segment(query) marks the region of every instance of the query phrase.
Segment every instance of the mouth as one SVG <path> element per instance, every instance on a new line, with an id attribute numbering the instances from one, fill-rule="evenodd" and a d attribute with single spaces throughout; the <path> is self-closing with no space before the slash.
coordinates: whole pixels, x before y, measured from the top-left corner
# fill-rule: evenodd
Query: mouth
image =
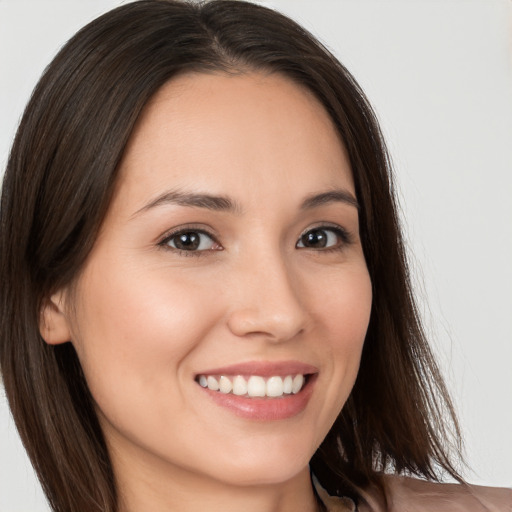
<path id="1" fill-rule="evenodd" d="M 285 396 L 299 393 L 305 385 L 311 374 L 299 374 L 290 374 L 285 376 L 275 375 L 266 378 L 260 375 L 252 375 L 248 376 L 238 375 L 211 375 L 201 374 L 196 379 L 200 386 L 216 392 L 250 398 L 279 398 Z"/>
<path id="2" fill-rule="evenodd" d="M 276 363 L 254 362 L 249 362 L 231 366 L 205 371 L 196 375 L 195 380 L 198 385 L 215 404 L 227 409 L 236 415 L 253 420 L 274 420 L 287 419 L 298 415 L 305 409 L 311 397 L 319 372 L 317 368 L 306 364 L 295 362 L 280 362 Z"/>

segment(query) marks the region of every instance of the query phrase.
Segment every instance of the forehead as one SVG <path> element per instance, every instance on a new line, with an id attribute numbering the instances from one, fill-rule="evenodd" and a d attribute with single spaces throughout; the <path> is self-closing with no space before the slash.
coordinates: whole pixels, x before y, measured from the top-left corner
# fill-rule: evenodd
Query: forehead
<path id="1" fill-rule="evenodd" d="M 312 93 L 279 74 L 248 73 L 235 75 L 198 73 L 183 75 L 170 81 L 159 90 L 146 106 L 133 132 L 121 163 L 119 184 L 125 193 L 136 195 L 144 184 L 147 193 L 158 193 L 163 187 L 208 189 L 212 193 L 244 194 L 266 184 L 269 193 L 283 193 L 277 185 L 298 186 L 320 188 L 337 188 L 341 185 L 353 191 L 352 176 L 345 149 L 329 115 Z"/>

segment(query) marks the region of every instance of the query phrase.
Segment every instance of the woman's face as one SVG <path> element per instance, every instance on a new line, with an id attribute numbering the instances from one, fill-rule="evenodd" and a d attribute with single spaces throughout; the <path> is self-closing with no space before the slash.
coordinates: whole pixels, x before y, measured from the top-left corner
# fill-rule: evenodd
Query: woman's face
<path id="1" fill-rule="evenodd" d="M 177 479 L 199 476 L 236 484 L 266 484 L 286 481 L 303 470 L 335 420 L 350 392 L 356 377 L 371 308 L 371 285 L 359 237 L 358 212 L 349 160 L 327 113 L 310 94 L 280 75 L 189 74 L 175 79 L 162 88 L 148 104 L 132 136 L 122 161 L 117 189 L 94 248 L 78 281 L 69 324 L 73 343 L 78 353 L 116 468 L 172 474 Z"/>

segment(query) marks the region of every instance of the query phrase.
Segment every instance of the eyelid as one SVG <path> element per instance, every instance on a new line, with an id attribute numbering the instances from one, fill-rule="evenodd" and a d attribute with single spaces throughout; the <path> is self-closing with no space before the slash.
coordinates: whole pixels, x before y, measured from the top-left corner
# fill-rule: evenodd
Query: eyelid
<path id="1" fill-rule="evenodd" d="M 350 232 L 345 228 L 340 225 L 331 223 L 324 222 L 310 226 L 301 233 L 297 241 L 296 248 L 304 235 L 311 231 L 318 230 L 329 230 L 335 232 L 337 236 L 341 239 L 340 243 L 334 246 L 318 249 L 310 248 L 313 250 L 326 252 L 330 250 L 339 250 L 353 242 L 353 238 Z M 308 247 L 297 247 L 300 249 L 308 249 Z"/>
<path id="2" fill-rule="evenodd" d="M 171 239 L 183 233 L 194 232 L 208 236 L 210 239 L 222 249 L 222 244 L 218 241 L 218 237 L 213 233 L 213 229 L 208 227 L 206 229 L 203 224 L 200 228 L 197 224 L 187 224 L 173 228 L 166 232 L 157 239 L 157 246 L 164 249 L 180 253 L 186 253 L 187 256 L 192 255 L 199 255 L 203 253 L 211 251 L 212 250 L 189 251 L 183 250 L 169 246 L 168 243 Z"/>
<path id="3" fill-rule="evenodd" d="M 173 228 L 162 235 L 157 240 L 157 246 L 163 249 L 183 254 L 187 256 L 197 256 L 214 251 L 223 250 L 222 244 L 220 243 L 217 235 L 213 233 L 214 230 L 208 226 L 193 224 L 186 224 Z M 324 248 L 316 249 L 303 246 L 298 249 L 308 249 L 326 252 L 340 250 L 353 242 L 353 236 L 347 229 L 338 224 L 327 222 L 320 222 L 310 226 L 302 231 L 295 245 L 297 247 L 303 236 L 311 231 L 318 230 L 329 230 L 335 233 L 340 240 L 338 244 Z M 220 247 L 216 249 L 190 250 L 185 250 L 176 248 L 169 245 L 169 241 L 173 238 L 187 232 L 195 232 L 205 235 Z"/>

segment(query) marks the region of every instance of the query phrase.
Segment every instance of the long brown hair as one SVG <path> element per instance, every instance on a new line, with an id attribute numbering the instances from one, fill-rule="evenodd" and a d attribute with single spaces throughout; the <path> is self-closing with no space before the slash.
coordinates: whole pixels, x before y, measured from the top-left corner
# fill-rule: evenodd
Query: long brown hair
<path id="1" fill-rule="evenodd" d="M 163 84 L 179 74 L 193 71 L 239 73 L 255 70 L 281 74 L 313 92 L 333 120 L 349 154 L 360 208 L 360 235 L 373 287 L 373 306 L 358 378 L 346 405 L 311 461 L 312 469 L 328 492 L 358 496 L 360 489 L 372 484 L 380 485 L 382 472 L 410 473 L 436 480 L 441 469 L 458 478 L 447 449 L 446 439 L 458 439 L 459 432 L 453 408 L 423 332 L 413 298 L 394 196 L 390 163 L 376 118 L 360 87 L 346 69 L 304 29 L 276 11 L 244 2 L 223 0 L 197 4 L 168 0 L 142 0 L 114 9 L 83 28 L 62 49 L 42 76 L 24 113 L 9 158 L 2 191 L 0 221 L 0 358 L 4 384 L 17 427 L 54 512 L 117 511 L 115 480 L 107 449 L 73 345 L 49 346 L 42 339 L 38 329 L 41 305 L 53 292 L 74 282 L 94 243 L 111 198 L 121 157 L 136 121 L 148 100 Z"/>

